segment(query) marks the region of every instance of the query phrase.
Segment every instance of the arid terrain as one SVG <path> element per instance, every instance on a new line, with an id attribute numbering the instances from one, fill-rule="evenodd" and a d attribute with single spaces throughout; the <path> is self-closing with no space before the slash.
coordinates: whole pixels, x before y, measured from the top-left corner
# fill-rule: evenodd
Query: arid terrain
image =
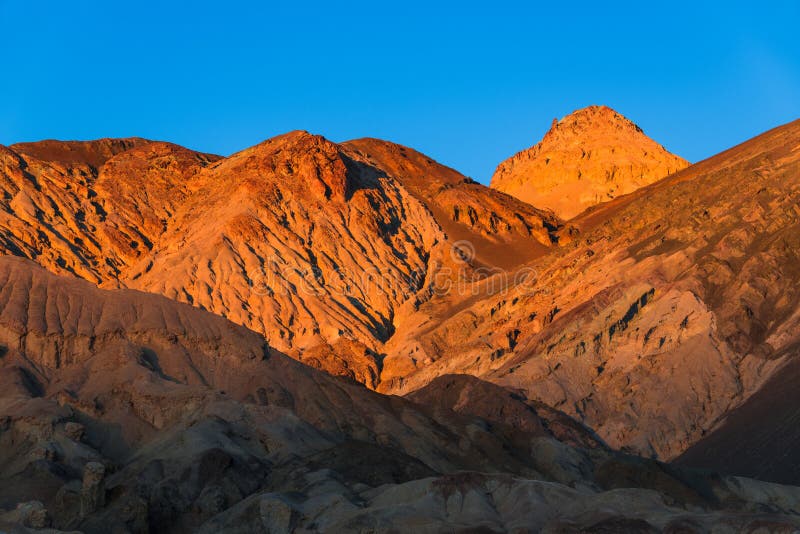
<path id="1" fill-rule="evenodd" d="M 303 131 L 291 131 L 224 158 L 142 138 L 21 143 L 0 148 L 0 530 L 11 532 L 559 532 L 795 532 L 800 530 L 800 410 L 796 390 L 800 366 L 800 121 L 792 121 L 692 166 L 648 137 L 635 124 L 606 106 L 590 106 L 555 122 L 540 143 L 500 164 L 488 188 L 408 147 L 369 137 L 340 143 Z"/>

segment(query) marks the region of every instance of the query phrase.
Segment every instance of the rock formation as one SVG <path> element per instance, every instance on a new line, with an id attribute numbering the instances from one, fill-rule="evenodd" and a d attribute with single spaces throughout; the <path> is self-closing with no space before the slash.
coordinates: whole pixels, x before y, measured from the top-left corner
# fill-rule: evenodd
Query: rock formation
<path id="1" fill-rule="evenodd" d="M 562 219 L 570 219 L 590 207 L 628 193 L 663 178 L 688 166 L 687 161 L 668 152 L 665 148 L 646 136 L 638 126 L 607 106 L 591 106 L 576 111 L 559 120 L 554 119 L 551 128 L 538 144 L 518 153 L 500 164 L 492 177 L 491 187 L 509 194 L 537 207 L 551 209 Z"/>
<path id="2" fill-rule="evenodd" d="M 0 148 L 0 252 L 32 258 L 53 272 L 73 274 L 96 283 L 115 283 L 129 264 L 146 255 L 164 231 L 168 220 L 191 188 L 191 178 L 203 167 L 217 158 L 197 153 L 166 143 L 155 143 L 140 139 L 102 140 L 84 143 L 47 141 Z"/>
<path id="3" fill-rule="evenodd" d="M 88 462 L 84 467 L 81 494 L 81 514 L 84 518 L 94 513 L 105 505 L 105 486 L 103 481 L 105 474 L 105 467 L 102 463 L 96 462 Z"/>

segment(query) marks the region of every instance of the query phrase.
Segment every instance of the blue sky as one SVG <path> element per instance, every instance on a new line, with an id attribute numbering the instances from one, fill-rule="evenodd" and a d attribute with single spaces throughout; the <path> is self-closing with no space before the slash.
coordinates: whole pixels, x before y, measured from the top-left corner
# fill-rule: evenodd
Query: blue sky
<path id="1" fill-rule="evenodd" d="M 800 117 L 800 2 L 631 3 L 443 2 L 204 2 L 120 2 L 0 0 L 0 144 L 49 138 L 74 139 L 135 135 L 171 141 L 200 150 L 226 155 L 288 130 L 305 129 L 337 141 L 367 136 L 384 138 L 414 147 L 476 179 L 487 182 L 498 162 L 539 140 L 553 119 L 590 104 L 607 104 L 627 116 L 667 148 L 695 162 L 772 127 Z"/>

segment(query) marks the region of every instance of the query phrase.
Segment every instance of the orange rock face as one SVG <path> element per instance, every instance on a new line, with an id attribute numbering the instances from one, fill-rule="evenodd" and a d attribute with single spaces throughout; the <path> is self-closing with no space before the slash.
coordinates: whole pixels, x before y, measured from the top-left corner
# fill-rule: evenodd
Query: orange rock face
<path id="1" fill-rule="evenodd" d="M 554 120 L 551 128 L 538 144 L 511 157 L 500 164 L 491 179 L 491 187 L 509 194 L 535 206 L 552 210 L 562 219 L 570 219 L 590 207 L 631 192 L 688 166 L 688 161 L 673 154 L 645 135 L 639 127 L 607 106 L 591 106 L 572 113 L 559 121 Z"/>
<path id="2" fill-rule="evenodd" d="M 211 311 L 263 334 L 276 347 L 314 366 L 375 387 L 382 370 L 382 347 L 419 303 L 429 299 L 438 280 L 452 275 L 453 243 L 467 240 L 475 253 L 466 268 L 512 266 L 547 252 L 561 223 L 555 216 L 473 182 L 411 149 L 379 140 L 361 140 L 339 145 L 305 132 L 294 132 L 269 140 L 224 159 L 169 144 L 138 139 L 31 143 L 4 150 L 2 251 L 31 258 L 54 272 L 74 274 L 106 287 L 129 287 L 155 292 Z"/>
<path id="3" fill-rule="evenodd" d="M 148 253 L 165 229 L 168 220 L 189 192 L 192 175 L 218 157 L 198 153 L 167 143 L 150 142 L 143 139 L 104 139 L 90 142 L 66 142 L 48 141 L 0 147 L 0 252 L 32 258 L 55 273 L 69 273 L 94 282 L 116 284 L 129 264 Z"/>

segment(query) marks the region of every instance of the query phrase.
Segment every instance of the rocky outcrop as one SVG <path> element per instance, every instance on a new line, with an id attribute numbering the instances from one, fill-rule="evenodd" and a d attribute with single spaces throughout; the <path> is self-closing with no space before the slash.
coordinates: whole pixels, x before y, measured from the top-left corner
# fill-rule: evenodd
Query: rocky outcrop
<path id="1" fill-rule="evenodd" d="M 35 529 L 43 529 L 49 527 L 51 522 L 49 515 L 43 504 L 39 501 L 20 502 L 13 511 L 0 515 L 0 524 L 5 523 Z"/>
<path id="2" fill-rule="evenodd" d="M 554 119 L 551 128 L 540 142 L 532 147 L 518 153 L 500 164 L 492 177 L 491 187 L 504 192 L 540 208 L 552 209 L 562 219 L 570 219 L 591 206 L 608 201 L 661 179 L 688 166 L 687 161 L 668 152 L 665 148 L 646 136 L 639 127 L 607 106 L 591 106 L 576 111 L 559 120 Z"/>

